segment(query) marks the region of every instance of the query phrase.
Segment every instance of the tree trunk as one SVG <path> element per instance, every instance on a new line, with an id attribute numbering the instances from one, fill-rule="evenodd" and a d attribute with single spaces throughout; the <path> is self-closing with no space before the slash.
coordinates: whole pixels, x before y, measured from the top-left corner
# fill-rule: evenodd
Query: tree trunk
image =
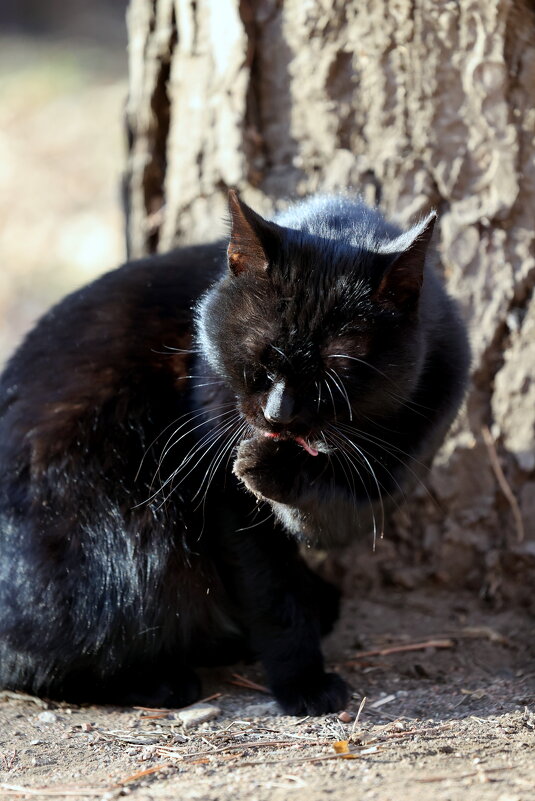
<path id="1" fill-rule="evenodd" d="M 237 187 L 246 201 L 264 213 L 289 199 L 319 191 L 355 190 L 404 224 L 434 207 L 440 212 L 440 258 L 450 291 L 459 301 L 470 327 L 473 350 L 472 384 L 465 409 L 436 461 L 427 486 L 394 517 L 377 560 L 390 578 L 406 584 L 432 574 L 452 583 L 467 582 L 496 599 L 513 596 L 532 601 L 527 572 L 535 572 L 535 328 L 533 220 L 535 205 L 535 165 L 533 155 L 535 116 L 535 14 L 528 0 L 461 0 L 457 2 L 426 0 L 153 0 L 131 0 L 129 19 L 131 81 L 127 112 L 130 154 L 125 184 L 128 247 L 132 257 L 167 249 L 179 242 L 197 241 L 224 231 L 227 188 Z M 412 570 L 398 569 L 400 553 Z"/>

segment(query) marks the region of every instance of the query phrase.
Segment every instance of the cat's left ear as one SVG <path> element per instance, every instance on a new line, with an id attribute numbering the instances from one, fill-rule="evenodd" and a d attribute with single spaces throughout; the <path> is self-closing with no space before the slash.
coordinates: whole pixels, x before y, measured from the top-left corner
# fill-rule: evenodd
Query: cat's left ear
<path id="1" fill-rule="evenodd" d="M 229 190 L 229 208 L 231 220 L 231 230 L 230 239 L 227 251 L 230 270 L 236 275 L 244 273 L 261 273 L 266 271 L 280 238 L 278 233 L 280 229 L 276 224 L 265 220 L 242 201 L 234 190 Z"/>
<path id="2" fill-rule="evenodd" d="M 408 310 L 416 304 L 423 282 L 423 277 L 426 255 L 432 236 L 437 215 L 434 211 L 411 229 L 390 242 L 387 248 L 380 252 L 390 260 L 380 283 L 373 296 L 375 300 L 381 303 L 391 304 L 402 310 Z"/>

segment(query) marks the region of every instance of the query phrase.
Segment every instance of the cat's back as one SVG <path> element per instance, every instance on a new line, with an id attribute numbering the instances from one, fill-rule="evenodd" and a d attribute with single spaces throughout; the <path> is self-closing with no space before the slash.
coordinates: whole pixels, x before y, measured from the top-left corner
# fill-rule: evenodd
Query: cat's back
<path id="1" fill-rule="evenodd" d="M 102 464 L 108 459 L 106 452 L 128 450 L 135 441 L 139 449 L 148 434 L 189 407 L 187 376 L 190 372 L 193 307 L 198 297 L 216 277 L 221 263 L 222 245 L 215 243 L 177 250 L 165 255 L 128 263 L 69 295 L 43 316 L 9 361 L 0 379 L 0 496 L 6 493 L 11 507 L 13 480 L 17 486 L 29 469 L 34 478 L 46 475 L 49 483 L 54 481 L 53 472 L 84 458 L 84 450 L 98 454 Z"/>
<path id="2" fill-rule="evenodd" d="M 17 400 L 28 406 L 33 400 L 40 407 L 72 392 L 78 386 L 78 395 L 102 393 L 110 382 L 131 381 L 141 377 L 146 370 L 159 370 L 180 352 L 191 346 L 192 308 L 198 297 L 216 277 L 221 263 L 222 245 L 215 243 L 180 249 L 167 254 L 128 263 L 102 276 L 90 284 L 68 295 L 41 318 L 9 361 L 0 379 L 0 420 Z"/>

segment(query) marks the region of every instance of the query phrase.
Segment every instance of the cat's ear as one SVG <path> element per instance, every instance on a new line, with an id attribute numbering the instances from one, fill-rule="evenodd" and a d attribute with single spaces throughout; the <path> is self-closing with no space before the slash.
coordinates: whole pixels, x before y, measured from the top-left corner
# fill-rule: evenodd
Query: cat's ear
<path id="1" fill-rule="evenodd" d="M 394 306 L 402 310 L 408 310 L 413 307 L 418 299 L 423 282 L 424 268 L 427 250 L 432 236 L 437 215 L 434 211 L 411 229 L 390 242 L 387 247 L 381 251 L 382 257 L 388 259 L 388 265 L 373 296 L 376 301 Z"/>
<path id="2" fill-rule="evenodd" d="M 236 275 L 243 273 L 258 273 L 265 272 L 269 266 L 270 256 L 277 244 L 279 227 L 275 224 L 265 220 L 242 201 L 234 190 L 229 190 L 229 208 L 231 223 L 230 241 L 227 249 L 229 268 Z"/>

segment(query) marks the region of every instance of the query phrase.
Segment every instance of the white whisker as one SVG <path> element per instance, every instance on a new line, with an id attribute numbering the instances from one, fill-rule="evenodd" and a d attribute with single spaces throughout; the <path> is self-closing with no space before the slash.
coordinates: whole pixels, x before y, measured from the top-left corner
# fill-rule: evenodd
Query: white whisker
<path id="1" fill-rule="evenodd" d="M 333 413 L 335 422 L 337 422 L 336 406 L 335 405 L 334 398 L 330 385 L 327 380 L 330 376 L 326 375 L 325 385 L 330 395 L 333 409 Z"/>
<path id="2" fill-rule="evenodd" d="M 382 496 L 381 488 L 374 469 L 370 461 L 362 449 L 358 446 L 342 432 L 335 429 L 337 437 L 346 441 L 357 453 L 364 462 L 375 484 L 377 490 L 381 511 L 381 539 L 384 535 L 385 511 Z M 376 544 L 376 530 L 374 526 L 374 551 Z M 331 427 L 331 436 L 332 434 L 332 429 L 335 427 Z"/>
<path id="3" fill-rule="evenodd" d="M 185 425 L 207 412 L 202 410 L 200 411 L 188 412 L 180 416 L 170 423 L 151 441 L 150 445 L 146 448 L 134 478 L 136 482 L 138 478 L 145 460 L 149 452 L 161 436 L 167 432 L 169 428 L 177 423 L 185 417 L 190 418 L 183 425 L 176 429 L 174 433 L 181 429 Z M 211 409 L 213 411 L 229 406 L 234 406 L 234 402 L 228 402 L 230 403 L 221 404 Z M 167 445 L 174 434 L 168 440 L 166 444 Z"/>
<path id="4" fill-rule="evenodd" d="M 174 484 L 176 478 L 185 466 L 184 462 L 175 470 L 158 491 L 159 492 L 171 482 L 171 491 L 165 496 L 158 509 L 162 508 L 176 488 L 181 485 L 192 472 L 198 467 L 202 460 L 206 456 L 233 425 L 236 421 L 226 422 L 225 427 L 222 431 L 218 430 L 211 432 L 214 436 L 206 448 L 206 442 L 203 442 L 195 448 L 193 452 L 188 457 L 186 463 L 189 463 L 198 452 L 202 450 L 200 457 L 184 476 L 182 476 L 178 482 Z"/>
<path id="5" fill-rule="evenodd" d="M 328 372 L 332 375 L 332 379 L 339 390 L 343 397 L 345 397 L 348 408 L 350 420 L 353 421 L 353 413 L 351 405 L 347 391 L 343 382 L 338 373 L 333 369 L 329 367 Z"/>
<path id="6" fill-rule="evenodd" d="M 418 403 L 397 393 L 390 390 L 386 390 L 390 396 L 396 400 L 402 405 L 412 409 L 414 413 L 419 414 L 425 419 L 429 419 L 429 417 L 421 412 L 418 411 L 418 408 L 430 411 L 434 411 L 429 407 Z M 397 383 L 386 373 L 375 366 L 364 360 L 359 358 L 350 356 L 346 354 L 330 354 L 328 358 L 342 358 L 357 362 L 373 370 L 384 378 L 397 389 L 400 389 Z"/>

